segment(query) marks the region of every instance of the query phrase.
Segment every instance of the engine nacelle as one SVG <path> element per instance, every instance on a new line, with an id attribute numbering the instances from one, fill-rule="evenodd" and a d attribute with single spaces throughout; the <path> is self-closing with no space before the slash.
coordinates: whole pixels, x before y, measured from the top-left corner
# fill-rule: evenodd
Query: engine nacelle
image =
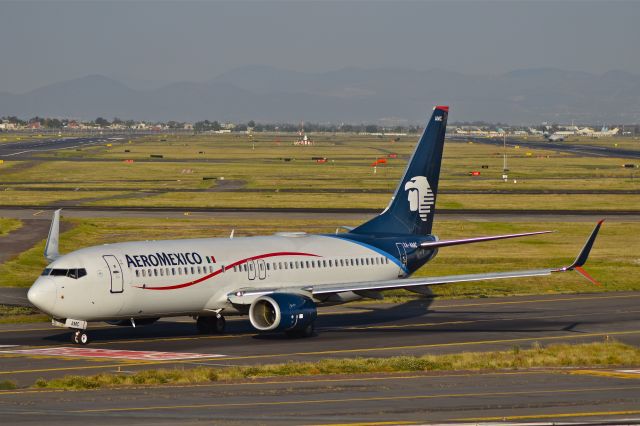
<path id="1" fill-rule="evenodd" d="M 308 297 L 296 294 L 288 293 L 274 293 L 262 296 L 253 301 L 250 307 L 249 314 L 250 321 L 253 327 L 260 331 L 294 331 L 303 330 L 309 325 L 313 323 L 317 317 L 317 311 L 315 303 Z"/>

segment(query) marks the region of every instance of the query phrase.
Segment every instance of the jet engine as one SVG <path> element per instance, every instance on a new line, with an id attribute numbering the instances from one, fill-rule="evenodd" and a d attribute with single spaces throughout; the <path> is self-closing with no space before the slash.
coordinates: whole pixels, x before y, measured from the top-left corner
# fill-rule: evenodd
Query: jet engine
<path id="1" fill-rule="evenodd" d="M 253 301 L 249 310 L 249 316 L 251 324 L 259 331 L 284 331 L 288 334 L 299 334 L 303 336 L 310 336 L 313 332 L 314 324 L 317 317 L 317 311 L 315 303 L 308 297 L 297 294 L 285 293 L 274 293 L 262 296 Z"/>

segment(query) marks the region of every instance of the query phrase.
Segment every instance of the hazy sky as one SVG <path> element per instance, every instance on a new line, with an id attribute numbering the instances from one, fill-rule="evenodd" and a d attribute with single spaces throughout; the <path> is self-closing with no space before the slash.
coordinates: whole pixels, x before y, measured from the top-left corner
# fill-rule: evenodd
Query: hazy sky
<path id="1" fill-rule="evenodd" d="M 393 2 L 369 1 L 225 2 L 155 1 L 9 2 L 0 0 L 0 90 L 18 93 L 57 81 L 93 74 L 111 76 L 138 88 L 170 81 L 203 81 L 242 65 L 257 64 L 304 71 L 324 71 L 350 67 L 398 67 L 422 70 L 441 68 L 466 73 L 500 73 L 520 68 L 550 67 L 599 73 L 610 70 L 623 70 L 640 74 L 640 1 L 499 1 Z"/>

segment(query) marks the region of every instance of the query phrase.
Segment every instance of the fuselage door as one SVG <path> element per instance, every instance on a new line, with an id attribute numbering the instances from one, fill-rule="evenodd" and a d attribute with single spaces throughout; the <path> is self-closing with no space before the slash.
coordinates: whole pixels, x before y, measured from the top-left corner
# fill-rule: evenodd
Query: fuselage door
<path id="1" fill-rule="evenodd" d="M 249 280 L 254 280 L 256 277 L 256 268 L 255 261 L 251 260 L 249 261 L 247 261 L 247 265 L 248 277 Z"/>
<path id="2" fill-rule="evenodd" d="M 110 289 L 111 293 L 122 293 L 124 288 L 124 279 L 122 269 L 116 257 L 112 255 L 104 255 L 103 258 L 107 264 L 110 274 L 111 281 L 111 285 Z"/>
<path id="3" fill-rule="evenodd" d="M 264 260 L 265 259 L 259 259 L 258 261 L 257 259 L 258 276 L 260 280 L 262 280 L 266 279 L 266 264 Z"/>

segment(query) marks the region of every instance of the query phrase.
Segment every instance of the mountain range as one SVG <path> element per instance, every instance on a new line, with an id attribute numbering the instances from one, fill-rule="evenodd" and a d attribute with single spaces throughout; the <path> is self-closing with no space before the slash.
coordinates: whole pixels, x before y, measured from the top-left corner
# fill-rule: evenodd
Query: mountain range
<path id="1" fill-rule="evenodd" d="M 244 66 L 202 82 L 175 82 L 152 90 L 138 90 L 106 76 L 96 75 L 51 84 L 23 94 L 0 92 L 0 116 L 15 115 L 24 118 L 39 116 L 93 119 L 97 117 L 165 121 L 196 121 L 205 119 L 223 121 L 293 122 L 302 121 L 347 123 L 421 123 L 435 104 L 449 104 L 452 109 L 450 120 L 500 122 L 516 124 L 538 124 L 542 122 L 603 124 L 610 123 L 637 123 L 640 119 L 640 76 L 622 71 L 612 71 L 600 74 L 545 68 L 518 70 L 498 75 L 479 75 L 458 73 L 440 69 L 419 71 L 397 68 L 370 69 L 350 68 L 318 73 L 290 71 L 264 66 Z"/>

